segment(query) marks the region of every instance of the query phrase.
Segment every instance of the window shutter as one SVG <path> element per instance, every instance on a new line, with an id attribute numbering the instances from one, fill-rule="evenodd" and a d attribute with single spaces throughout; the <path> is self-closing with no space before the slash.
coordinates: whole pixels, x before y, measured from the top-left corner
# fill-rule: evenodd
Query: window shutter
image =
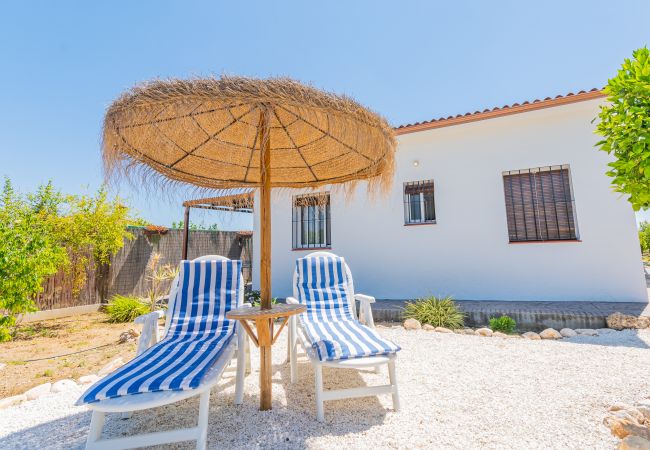
<path id="1" fill-rule="evenodd" d="M 551 166 L 539 168 L 505 172 L 503 176 L 509 238 L 511 242 L 523 241 L 568 240 L 577 239 L 573 197 L 572 196 L 568 166 Z"/>

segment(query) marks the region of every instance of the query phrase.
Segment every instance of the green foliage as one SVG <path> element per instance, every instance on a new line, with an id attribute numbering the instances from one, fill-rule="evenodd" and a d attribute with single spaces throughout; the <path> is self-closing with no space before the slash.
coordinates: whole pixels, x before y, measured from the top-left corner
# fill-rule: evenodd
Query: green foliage
<path id="1" fill-rule="evenodd" d="M 626 59 L 615 77 L 610 79 L 605 89 L 607 96 L 608 104 L 601 107 L 599 115 L 600 120 L 596 131 L 605 138 L 597 144 L 602 150 L 614 155 L 616 160 L 608 165 L 612 168 L 606 173 L 613 178 L 612 184 L 616 187 L 616 191 L 629 194 L 629 200 L 635 210 L 650 207 L 650 51 L 646 47 L 635 50 L 632 59 Z"/>
<path id="2" fill-rule="evenodd" d="M 136 214 L 132 213 L 127 219 L 127 226 L 138 227 L 145 227 L 152 224 L 150 222 L 140 217 Z"/>
<path id="3" fill-rule="evenodd" d="M 106 307 L 106 312 L 109 316 L 109 321 L 115 323 L 131 322 L 138 316 L 149 313 L 151 311 L 149 306 L 140 299 L 135 297 L 116 295 L 111 300 Z"/>
<path id="4" fill-rule="evenodd" d="M 496 331 L 502 332 L 507 334 L 511 334 L 515 332 L 516 328 L 516 324 L 515 320 L 510 317 L 504 314 L 503 316 L 491 318 L 489 321 L 489 326 L 491 330 Z"/>
<path id="5" fill-rule="evenodd" d="M 650 222 L 645 221 L 640 223 L 639 228 L 639 239 L 642 252 L 646 252 L 650 251 Z"/>
<path id="6" fill-rule="evenodd" d="M 438 298 L 434 296 L 431 296 L 423 299 L 419 299 L 414 302 L 407 302 L 404 309 L 404 318 L 414 318 L 423 324 L 427 323 L 432 325 L 454 329 L 463 327 L 465 314 L 460 310 L 451 297 Z"/>
<path id="7" fill-rule="evenodd" d="M 17 315 L 37 310 L 33 299 L 42 289 L 42 283 L 45 278 L 56 273 L 59 267 L 67 262 L 66 248 L 60 246 L 55 237 L 55 224 L 51 219 L 52 211 L 55 211 L 60 200 L 57 196 L 51 195 L 52 189 L 50 184 L 40 188 L 36 196 L 28 201 L 15 192 L 9 179 L 5 179 L 0 205 L 0 312 L 0 341 L 6 341 L 11 339 L 10 327 L 14 327 Z"/>
<path id="8" fill-rule="evenodd" d="M 249 303 L 253 306 L 260 306 L 261 304 L 261 292 L 258 290 L 250 290 L 252 291 L 246 293 L 245 296 L 245 301 Z M 274 297 L 271 300 L 271 304 L 277 304 L 277 299 L 278 298 Z"/>
<path id="9" fill-rule="evenodd" d="M 192 231 L 218 231 L 219 229 L 216 223 L 207 226 L 204 222 L 198 223 L 194 223 L 190 222 L 188 229 Z M 182 221 L 176 222 L 172 222 L 172 229 L 184 229 L 184 221 L 180 220 Z"/>
<path id="10" fill-rule="evenodd" d="M 76 196 L 63 194 L 55 190 L 51 182 L 39 187 L 35 193 L 24 196 L 14 190 L 9 179 L 6 178 L 0 200 L 0 312 L 0 341 L 9 340 L 17 315 L 36 310 L 34 299 L 42 290 L 43 280 L 61 270 L 65 270 L 66 274 L 73 278 L 73 293 L 78 293 L 86 281 L 86 269 L 91 256 L 97 263 L 107 263 L 111 254 L 122 248 L 124 238 L 131 237 L 126 228 L 128 209 L 120 203 L 119 199 L 109 200 L 105 189 L 101 188 L 95 195 Z"/>

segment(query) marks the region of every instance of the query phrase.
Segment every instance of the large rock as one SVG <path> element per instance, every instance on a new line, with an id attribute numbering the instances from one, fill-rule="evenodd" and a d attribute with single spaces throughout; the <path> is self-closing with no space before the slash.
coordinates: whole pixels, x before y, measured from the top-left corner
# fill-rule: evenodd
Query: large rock
<path id="1" fill-rule="evenodd" d="M 435 327 L 434 331 L 441 333 L 453 333 L 453 331 L 452 330 L 445 327 Z"/>
<path id="2" fill-rule="evenodd" d="M 598 332 L 596 330 L 592 329 L 575 329 L 575 330 L 578 335 L 591 336 L 598 336 Z"/>
<path id="3" fill-rule="evenodd" d="M 644 420 L 646 424 L 650 424 L 650 407 L 648 406 L 640 405 L 635 408 L 644 418 Z"/>
<path id="4" fill-rule="evenodd" d="M 422 327 L 423 330 L 428 331 L 434 331 L 436 327 L 435 327 L 430 324 L 423 324 Z"/>
<path id="5" fill-rule="evenodd" d="M 545 339 L 561 339 L 562 335 L 558 331 L 553 328 L 548 328 L 539 333 L 540 338 Z"/>
<path id="6" fill-rule="evenodd" d="M 98 371 L 97 375 L 100 377 L 107 375 L 123 365 L 124 365 L 124 361 L 123 361 L 122 357 L 118 357 L 107 364 L 99 371 Z"/>
<path id="7" fill-rule="evenodd" d="M 82 384 L 88 384 L 97 382 L 100 378 L 100 377 L 94 374 L 89 374 L 91 375 L 86 375 L 79 378 L 79 383 Z"/>
<path id="8" fill-rule="evenodd" d="M 27 400 L 27 396 L 25 394 L 21 394 L 19 395 L 13 396 L 0 399 L 0 409 L 4 409 L 15 405 Z"/>
<path id="9" fill-rule="evenodd" d="M 608 327 L 616 330 L 629 329 L 634 329 L 638 328 L 638 317 L 636 316 L 623 314 L 619 312 L 614 313 L 609 315 L 606 320 Z"/>
<path id="10" fill-rule="evenodd" d="M 612 434 L 620 439 L 623 439 L 630 435 L 637 436 L 650 440 L 650 428 L 638 424 L 626 419 L 618 419 L 610 422 L 610 430 Z"/>
<path id="11" fill-rule="evenodd" d="M 528 332 L 526 332 L 521 335 L 524 338 L 532 340 L 539 340 L 541 339 L 540 335 L 534 332 L 530 331 Z"/>
<path id="12" fill-rule="evenodd" d="M 70 379 L 65 379 L 57 381 L 53 384 L 51 388 L 51 392 L 56 393 L 68 391 L 76 389 L 78 387 L 77 383 Z"/>
<path id="13" fill-rule="evenodd" d="M 51 391 L 52 383 L 48 382 L 37 386 L 32 388 L 25 392 L 26 398 L 28 400 L 33 400 L 47 394 Z"/>
<path id="14" fill-rule="evenodd" d="M 650 440 L 644 439 L 643 437 L 630 435 L 621 441 L 618 446 L 618 450 L 650 450 Z"/>
<path id="15" fill-rule="evenodd" d="M 493 331 L 491 329 L 484 327 L 482 328 L 480 328 L 475 331 L 475 334 L 481 336 L 489 337 L 493 335 Z"/>
<path id="16" fill-rule="evenodd" d="M 650 317 L 644 316 L 642 316 L 637 318 L 637 328 L 642 329 L 650 328 Z"/>
<path id="17" fill-rule="evenodd" d="M 405 329 L 410 330 L 412 330 L 421 329 L 422 327 L 421 323 L 417 320 L 412 318 L 405 320 L 403 325 Z"/>
<path id="18" fill-rule="evenodd" d="M 569 328 L 562 328 L 560 331 L 561 336 L 566 337 L 572 337 L 577 336 L 577 334 L 573 329 Z"/>

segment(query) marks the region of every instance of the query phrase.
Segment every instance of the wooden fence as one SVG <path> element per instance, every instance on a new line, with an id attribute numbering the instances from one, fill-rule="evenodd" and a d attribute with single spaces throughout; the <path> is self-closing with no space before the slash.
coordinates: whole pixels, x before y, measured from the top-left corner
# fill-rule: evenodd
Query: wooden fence
<path id="1" fill-rule="evenodd" d="M 181 258 L 182 246 L 182 230 L 170 230 L 161 235 L 148 233 L 142 228 L 133 227 L 129 229 L 135 237 L 131 240 L 126 240 L 123 248 L 112 257 L 109 265 L 97 267 L 92 261 L 86 269 L 87 282 L 76 296 L 73 292 L 71 277 L 62 272 L 46 280 L 43 291 L 36 300 L 38 309 L 44 310 L 103 303 L 115 294 L 144 296 L 148 288 L 146 277 L 146 269 L 153 255 L 158 252 L 161 256 L 160 264 L 170 264 L 177 265 Z M 190 231 L 188 254 L 189 259 L 208 254 L 218 254 L 233 259 L 241 259 L 243 263 L 243 275 L 246 282 L 251 281 L 252 261 L 252 245 L 250 233 L 231 231 L 202 231 Z M 163 286 L 165 290 L 169 287 Z"/>

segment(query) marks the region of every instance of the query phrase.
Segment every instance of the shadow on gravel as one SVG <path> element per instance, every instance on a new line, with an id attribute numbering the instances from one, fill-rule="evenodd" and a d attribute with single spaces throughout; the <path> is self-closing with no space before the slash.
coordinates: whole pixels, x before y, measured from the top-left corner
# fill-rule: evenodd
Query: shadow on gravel
<path id="1" fill-rule="evenodd" d="M 307 448 L 310 438 L 329 435 L 338 436 L 367 432 L 372 428 L 383 423 L 388 412 L 376 397 L 370 397 L 325 403 L 326 420 L 323 424 L 316 421 L 315 414 L 313 369 L 307 361 L 298 361 L 299 378 L 295 384 L 290 384 L 289 364 L 277 364 L 273 366 L 273 386 L 277 393 L 284 387 L 287 404 L 275 395 L 273 411 L 258 411 L 259 391 L 249 387 L 245 394 L 243 406 L 233 405 L 234 396 L 231 388 L 226 395 L 222 390 L 234 382 L 234 377 L 225 376 L 223 381 L 211 394 L 208 440 L 208 449 L 244 449 L 253 448 L 298 449 Z M 0 440 L 0 449 L 79 449 L 84 448 L 90 422 L 91 411 L 83 411 L 62 418 L 26 428 L 11 434 Z M 123 420 L 116 414 L 108 414 L 103 436 L 111 438 L 143 433 L 195 426 L 199 399 L 195 397 L 184 401 L 150 410 L 135 412 L 129 420 Z M 352 370 L 338 370 L 325 368 L 324 381 L 326 389 L 361 386 L 366 384 L 359 372 Z M 194 442 L 185 442 L 157 448 L 191 449 L 196 448 Z M 382 383 L 389 379 L 384 370 L 377 378 Z M 253 372 L 247 377 L 257 377 L 259 372 Z"/>
<path id="2" fill-rule="evenodd" d="M 580 335 L 575 337 L 562 339 L 562 342 L 566 342 L 570 343 L 616 347 L 624 347 L 645 349 L 650 348 L 650 332 L 641 332 L 638 330 L 624 330 L 620 331 L 608 330 L 598 330 L 599 336 L 586 336 Z"/>

